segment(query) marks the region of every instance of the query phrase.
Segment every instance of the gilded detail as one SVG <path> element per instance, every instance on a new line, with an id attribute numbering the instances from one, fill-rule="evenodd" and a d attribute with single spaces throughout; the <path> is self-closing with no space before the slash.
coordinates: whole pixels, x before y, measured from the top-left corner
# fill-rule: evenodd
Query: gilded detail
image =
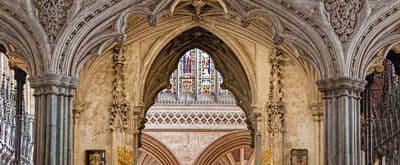
<path id="1" fill-rule="evenodd" d="M 132 163 L 132 151 L 129 150 L 125 148 L 118 147 L 117 152 L 117 157 L 118 165 L 131 165 Z"/>

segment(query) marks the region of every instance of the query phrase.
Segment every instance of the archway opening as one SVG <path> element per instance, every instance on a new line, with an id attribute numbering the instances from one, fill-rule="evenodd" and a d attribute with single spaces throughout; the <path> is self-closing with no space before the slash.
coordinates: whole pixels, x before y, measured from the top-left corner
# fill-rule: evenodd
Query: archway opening
<path id="1" fill-rule="evenodd" d="M 35 112 L 34 113 L 33 91 L 30 87 L 27 72 L 28 74 L 27 66 L 23 61 L 13 56 L 9 56 L 10 48 L 0 44 L 0 157 L 1 155 L 0 164 L 33 164 L 33 127 Z"/>
<path id="2" fill-rule="evenodd" d="M 400 53 L 393 47 L 388 53 L 385 58 L 380 59 L 371 66 L 368 69 L 366 80 L 368 82 L 362 95 L 361 116 L 361 140 L 363 155 L 362 159 L 365 164 L 394 164 L 398 163 L 400 149 L 398 143 L 400 139 L 400 89 Z"/>
<path id="3" fill-rule="evenodd" d="M 252 129 L 249 117 L 251 113 L 250 105 L 251 93 L 247 77 L 239 61 L 236 56 L 223 41 L 203 28 L 196 27 L 181 34 L 167 44 L 156 59 L 151 67 L 146 83 L 144 99 L 146 112 L 146 122 L 142 131 L 145 136 L 150 136 L 166 146 L 174 155 L 180 164 L 193 164 L 200 155 L 204 155 L 205 149 L 215 141 L 227 134 L 237 131 Z M 247 151 L 253 153 L 251 147 L 251 143 L 247 143 Z M 247 139 L 252 139 L 251 131 L 247 131 Z M 236 154 L 237 158 L 232 159 L 241 161 L 240 154 Z M 139 149 L 141 155 L 145 154 L 143 147 Z"/>

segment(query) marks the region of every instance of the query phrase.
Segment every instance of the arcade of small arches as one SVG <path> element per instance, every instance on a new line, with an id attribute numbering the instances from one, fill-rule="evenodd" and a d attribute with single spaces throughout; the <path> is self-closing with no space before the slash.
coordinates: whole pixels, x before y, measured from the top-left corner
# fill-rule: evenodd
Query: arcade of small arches
<path id="1" fill-rule="evenodd" d="M 250 1 L 212 0 L 106 0 L 101 2 L 90 0 L 61 0 L 56 2 L 45 0 L 11 1 L 1 0 L 0 8 L 0 164 L 29 164 L 58 165 L 81 164 L 195 165 L 324 164 L 328 165 L 341 164 L 400 164 L 400 108 L 397 103 L 400 99 L 399 85 L 400 67 L 400 34 L 398 22 L 400 15 L 400 1 L 390 0 L 383 2 L 367 1 L 280 1 L 260 0 Z"/>

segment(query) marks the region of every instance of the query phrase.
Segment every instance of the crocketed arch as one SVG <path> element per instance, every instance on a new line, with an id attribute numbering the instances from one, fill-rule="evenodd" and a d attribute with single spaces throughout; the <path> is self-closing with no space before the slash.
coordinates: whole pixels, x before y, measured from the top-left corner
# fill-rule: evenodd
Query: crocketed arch
<path id="1" fill-rule="evenodd" d="M 196 160 L 194 164 L 197 165 L 208 165 L 215 164 L 221 160 L 223 159 L 223 157 L 235 150 L 242 148 L 246 148 L 250 149 L 251 141 L 251 136 L 250 131 L 246 130 L 247 131 L 239 131 L 228 134 L 221 137 L 208 146 Z M 250 160 L 252 159 L 254 158 L 250 158 Z"/>
<path id="2" fill-rule="evenodd" d="M 399 9 L 400 1 L 396 1 L 391 4 L 389 8 L 383 8 L 377 11 L 365 24 L 360 31 L 361 31 L 358 36 L 352 44 L 349 49 L 348 53 L 351 58 L 348 65 L 351 70 L 349 69 L 350 74 L 354 77 L 362 78 L 366 77 L 368 68 L 378 60 L 383 59 L 387 55 L 388 51 L 386 51 L 383 55 L 378 53 L 383 49 L 392 47 L 396 43 L 400 42 L 400 35 L 398 18 L 400 17 L 400 7 Z"/>
<path id="3" fill-rule="evenodd" d="M 160 165 L 179 165 L 178 161 L 169 149 L 164 145 L 154 138 L 144 133 L 142 134 L 141 135 L 141 148 L 139 148 L 139 157 L 137 163 L 139 165 L 157 164 Z"/>
<path id="4" fill-rule="evenodd" d="M 47 67 L 50 60 L 49 55 L 50 57 L 49 48 L 46 39 L 45 34 L 40 26 L 34 23 L 34 21 L 28 15 L 22 14 L 25 12 L 15 12 L 21 10 L 13 1 L 0 1 L 0 43 L 4 45 L 7 50 L 7 55 L 12 57 L 16 57 L 25 63 L 31 75 L 35 75 L 44 72 L 50 72 Z"/>
<path id="5" fill-rule="evenodd" d="M 82 11 L 79 15 L 66 26 L 63 35 L 54 50 L 54 59 L 52 67 L 59 72 L 66 72 L 67 75 L 78 76 L 79 70 L 82 65 L 97 54 L 89 51 L 93 49 L 100 50 L 104 50 L 106 43 L 111 43 L 116 36 L 124 36 L 127 15 L 133 13 L 146 19 L 151 25 L 155 26 L 162 20 L 173 18 L 176 16 L 170 17 L 170 8 L 173 3 L 180 0 L 146 0 L 142 1 L 122 0 L 121 1 L 99 2 L 89 6 Z M 317 69 L 318 77 L 323 78 L 329 77 L 342 69 L 337 66 L 341 59 L 337 58 L 328 47 L 329 41 L 321 28 L 321 23 L 315 22 L 307 16 L 309 15 L 298 11 L 292 11 L 295 9 L 290 1 L 258 1 L 254 2 L 244 1 L 236 1 L 220 0 L 224 5 L 224 12 L 234 16 L 241 20 L 242 25 L 246 26 L 250 24 L 250 20 L 257 20 L 256 17 L 268 17 L 274 23 L 279 24 L 275 30 L 283 40 L 283 45 L 287 48 L 291 49 L 304 59 L 311 64 Z"/>
<path id="6" fill-rule="evenodd" d="M 207 52 L 214 61 L 216 67 L 220 72 L 224 79 L 224 83 L 220 86 L 229 90 L 235 95 L 238 105 L 244 109 L 248 119 L 250 118 L 251 110 L 251 90 L 248 78 L 240 62 L 235 54 L 223 41 L 213 34 L 206 30 L 200 27 L 195 27 L 182 33 L 176 37 L 165 46 L 156 58 L 152 64 L 145 82 L 145 84 L 143 99 L 146 110 L 154 103 L 157 93 L 169 85 L 169 77 L 175 69 L 182 54 L 187 51 L 193 48 L 198 48 Z"/>

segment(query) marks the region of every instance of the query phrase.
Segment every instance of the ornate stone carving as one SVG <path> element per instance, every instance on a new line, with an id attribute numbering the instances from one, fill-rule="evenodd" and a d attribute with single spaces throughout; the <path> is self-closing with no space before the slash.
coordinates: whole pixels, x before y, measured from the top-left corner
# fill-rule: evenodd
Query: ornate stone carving
<path id="1" fill-rule="evenodd" d="M 91 102 L 77 101 L 78 102 L 74 102 L 73 109 L 73 114 L 74 124 L 78 119 L 79 121 L 80 115 L 80 114 L 90 106 Z"/>
<path id="2" fill-rule="evenodd" d="M 110 122 L 111 128 L 112 130 L 116 129 L 120 129 L 124 130 L 128 128 L 128 125 L 129 113 L 131 109 L 127 100 L 126 101 L 125 84 L 124 66 L 125 64 L 125 56 L 120 45 L 118 45 L 113 49 L 114 73 L 115 79 L 114 77 L 113 88 L 113 98 L 111 108 L 111 115 Z"/>
<path id="3" fill-rule="evenodd" d="M 51 42 L 55 41 L 59 33 L 63 28 L 67 20 L 67 11 L 71 6 L 73 2 L 72 0 L 33 0 L 34 7 L 35 6 L 38 10 L 38 14 L 39 20 L 41 24 L 46 32 L 48 37 L 48 40 Z"/>
<path id="4" fill-rule="evenodd" d="M 170 13 L 173 14 L 179 10 L 178 8 L 190 9 L 188 10 L 191 13 L 188 15 L 192 15 L 194 21 L 198 21 L 202 20 L 202 17 L 205 16 L 209 15 L 211 12 L 206 13 L 206 11 L 213 10 L 214 14 L 217 15 L 224 15 L 228 13 L 228 9 L 227 6 L 223 0 L 193 0 L 189 3 L 188 4 L 186 0 L 176 0 L 171 4 L 170 9 Z"/>
<path id="5" fill-rule="evenodd" d="M 357 18 L 360 11 L 364 2 L 361 0 L 354 0 L 350 1 L 340 0 L 325 0 L 324 4 L 326 9 L 329 14 L 330 20 L 330 22 L 337 35 L 338 35 L 341 42 L 345 42 L 348 41 L 350 35 L 353 33 L 357 23 Z"/>
<path id="6" fill-rule="evenodd" d="M 268 116 L 268 131 L 271 133 L 282 133 L 284 130 L 284 107 L 282 99 L 283 97 L 282 85 L 281 81 L 282 77 L 280 65 L 282 64 L 283 60 L 282 54 L 282 50 L 278 49 L 275 49 L 275 53 L 271 56 L 270 62 L 272 66 L 270 74 L 269 91 L 268 101 L 266 107 L 267 112 Z"/>
<path id="7" fill-rule="evenodd" d="M 317 102 L 319 103 L 314 103 L 310 105 L 310 109 L 311 113 L 314 118 L 314 120 L 318 121 L 322 120 L 323 112 L 323 106 L 322 102 Z"/>

